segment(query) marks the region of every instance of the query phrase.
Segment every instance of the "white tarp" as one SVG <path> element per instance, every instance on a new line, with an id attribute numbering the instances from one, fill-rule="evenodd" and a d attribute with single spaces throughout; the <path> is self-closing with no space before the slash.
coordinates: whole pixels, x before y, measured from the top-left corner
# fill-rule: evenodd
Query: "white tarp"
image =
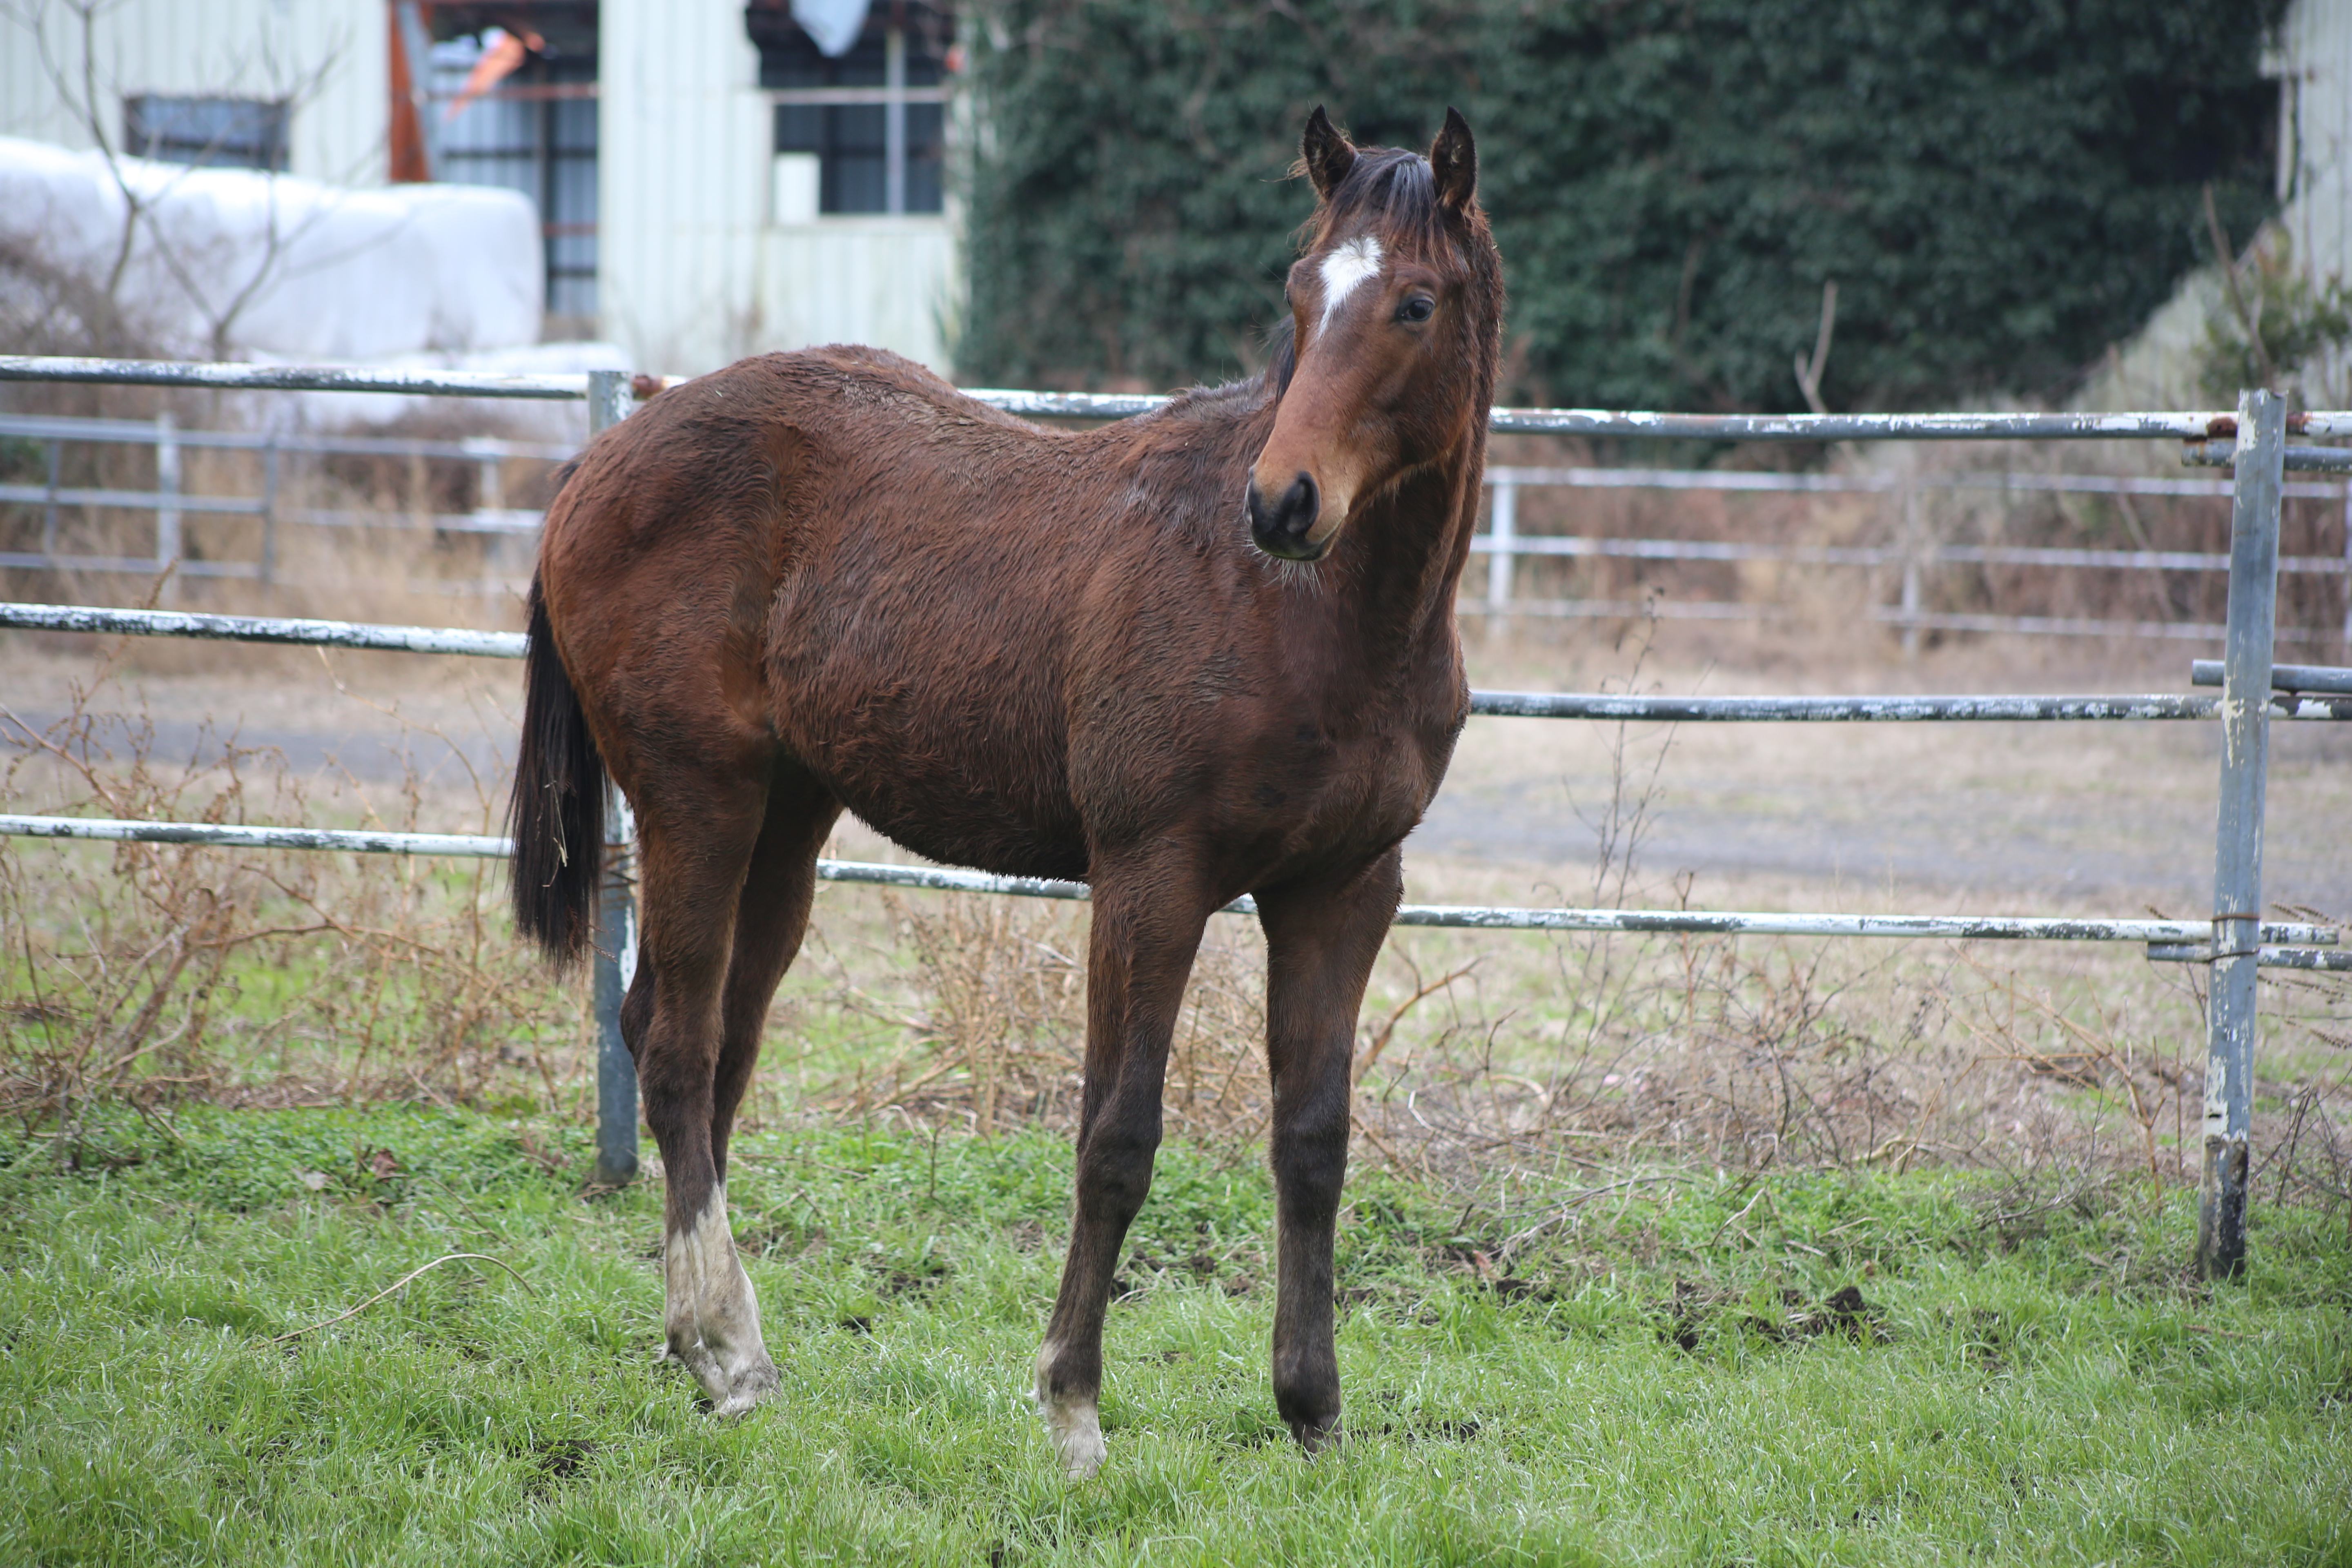
<path id="1" fill-rule="evenodd" d="M 275 358 L 298 362 L 378 362 L 412 354 L 469 354 L 535 344 L 540 335 L 544 294 L 539 216 L 522 194 L 489 187 L 422 184 L 362 191 L 247 170 L 201 169 L 123 157 L 114 166 L 142 205 L 129 264 L 113 295 L 131 325 L 166 354 Z M 0 136 L 0 247 L 79 286 L 102 285 L 122 244 L 130 206 L 103 155 Z M 0 268 L 0 289 L 40 287 L 22 273 Z"/>
<path id="2" fill-rule="evenodd" d="M 847 53 L 861 36 L 869 8 L 869 0 L 793 0 L 791 10 L 793 16 L 827 58 L 838 58 Z"/>

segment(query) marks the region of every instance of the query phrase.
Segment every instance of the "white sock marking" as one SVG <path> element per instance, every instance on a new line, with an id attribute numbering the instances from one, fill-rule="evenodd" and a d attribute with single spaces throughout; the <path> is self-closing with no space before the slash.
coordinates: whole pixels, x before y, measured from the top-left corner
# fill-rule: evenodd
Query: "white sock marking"
<path id="1" fill-rule="evenodd" d="M 1384 253 L 1378 237 L 1363 235 L 1345 242 L 1325 256 L 1319 267 L 1324 292 L 1323 309 L 1318 328 L 1318 335 L 1328 330 L 1341 304 L 1361 281 L 1378 276 Z"/>
<path id="2" fill-rule="evenodd" d="M 667 1313 L 671 1346 L 703 1384 L 719 1415 L 732 1415 L 749 1409 L 775 1386 L 776 1378 L 763 1345 L 756 1298 L 735 1249 L 728 1222 L 724 1187 L 719 1186 L 691 1226 L 668 1235 L 666 1250 Z"/>
<path id="3" fill-rule="evenodd" d="M 1051 1391 L 1048 1369 L 1060 1352 L 1057 1342 L 1047 1342 L 1036 1360 L 1035 1404 L 1047 1426 L 1050 1444 L 1070 1479 L 1088 1479 L 1097 1471 L 1107 1453 L 1096 1401 L 1076 1395 L 1056 1395 Z"/>

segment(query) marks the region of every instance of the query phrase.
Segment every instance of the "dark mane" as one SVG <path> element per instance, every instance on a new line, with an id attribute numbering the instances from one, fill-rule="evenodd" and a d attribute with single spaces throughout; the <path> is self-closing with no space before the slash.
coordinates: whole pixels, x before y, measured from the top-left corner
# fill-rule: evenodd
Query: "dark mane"
<path id="1" fill-rule="evenodd" d="M 1286 310 L 1267 334 L 1268 362 L 1262 381 L 1270 397 L 1278 400 L 1286 390 L 1297 369 L 1296 321 Z"/>

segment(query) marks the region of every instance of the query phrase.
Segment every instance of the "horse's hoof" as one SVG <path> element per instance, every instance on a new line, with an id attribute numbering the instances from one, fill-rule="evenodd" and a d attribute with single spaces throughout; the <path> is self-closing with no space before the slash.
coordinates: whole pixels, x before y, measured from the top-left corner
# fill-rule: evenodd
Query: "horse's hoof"
<path id="1" fill-rule="evenodd" d="M 721 1418 L 745 1415 L 780 1387 L 780 1377 L 772 1363 L 763 1357 L 761 1361 L 738 1372 L 721 1398 L 714 1390 L 713 1414 Z"/>
<path id="2" fill-rule="evenodd" d="M 1336 1414 L 1328 1418 L 1290 1423 L 1292 1433 L 1306 1454 L 1312 1457 L 1328 1450 L 1336 1450 L 1342 1445 L 1343 1436 L 1339 1417 Z"/>
<path id="3" fill-rule="evenodd" d="M 1052 1447 L 1069 1479 L 1076 1480 L 1090 1479 L 1098 1469 L 1108 1450 L 1099 1425 L 1097 1406 L 1094 1401 L 1068 1395 L 1054 1397 L 1042 1385 L 1034 1397 L 1035 1406 L 1045 1422 Z"/>
<path id="4" fill-rule="evenodd" d="M 1107 1446 L 1100 1431 L 1095 1410 L 1089 1405 L 1074 1421 L 1058 1425 L 1050 1412 L 1047 1417 L 1049 1436 L 1067 1477 L 1073 1480 L 1089 1479 L 1097 1472 L 1107 1454 Z"/>

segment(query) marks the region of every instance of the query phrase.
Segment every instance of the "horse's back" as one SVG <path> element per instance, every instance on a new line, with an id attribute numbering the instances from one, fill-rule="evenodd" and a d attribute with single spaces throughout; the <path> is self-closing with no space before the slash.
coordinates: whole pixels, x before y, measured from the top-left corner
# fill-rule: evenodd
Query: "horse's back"
<path id="1" fill-rule="evenodd" d="M 668 390 L 593 444 L 550 516 L 541 572 L 559 644 L 580 682 L 619 709 L 599 732 L 626 784 L 629 741 L 603 731 L 657 727 L 669 746 L 691 734 L 693 750 L 751 768 L 779 750 L 821 778 L 854 812 L 913 849 L 961 862 L 1073 876 L 1085 865 L 1066 778 L 1061 637 L 1090 570 L 1072 537 L 1101 527 L 1100 507 L 1037 480 L 1071 441 L 971 400 L 920 365 L 882 350 L 838 346 L 752 358 Z"/>

